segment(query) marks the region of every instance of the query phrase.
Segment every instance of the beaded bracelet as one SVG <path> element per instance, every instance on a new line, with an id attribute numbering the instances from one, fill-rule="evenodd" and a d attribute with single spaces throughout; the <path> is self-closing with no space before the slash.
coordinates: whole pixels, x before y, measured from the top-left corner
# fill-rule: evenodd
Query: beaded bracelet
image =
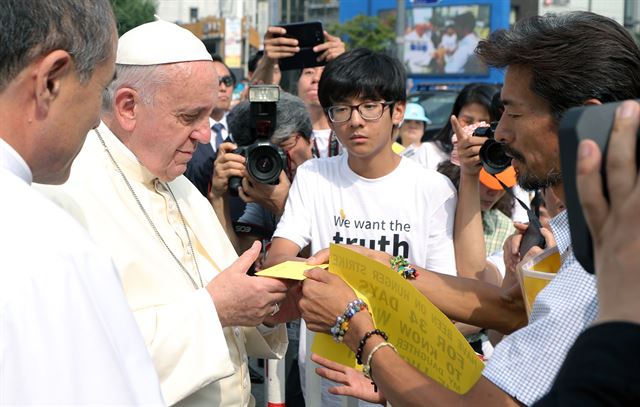
<path id="1" fill-rule="evenodd" d="M 418 278 L 419 274 L 415 268 L 411 265 L 409 263 L 404 257 L 400 256 L 390 257 L 390 262 L 391 268 L 397 272 L 406 279 L 413 279 Z"/>
<path id="2" fill-rule="evenodd" d="M 370 337 L 374 335 L 378 335 L 382 337 L 385 341 L 389 340 L 387 334 L 383 331 L 379 329 L 375 329 L 365 333 L 365 334 L 360 341 L 357 349 L 356 356 L 356 360 L 359 365 L 362 365 L 362 354 L 365 345 L 367 341 Z"/>
<path id="3" fill-rule="evenodd" d="M 371 365 L 372 359 L 374 355 L 377 351 L 383 347 L 390 347 L 393 351 L 397 353 L 396 349 L 391 343 L 387 342 L 381 342 L 373 348 L 369 354 L 366 362 L 363 368 L 363 373 L 366 378 L 372 380 L 371 383 L 374 387 L 374 391 L 377 392 L 377 386 L 374 381 L 372 377 L 372 372 Z"/>
<path id="4" fill-rule="evenodd" d="M 340 344 L 343 340 L 344 336 L 349 328 L 349 322 L 352 317 L 358 312 L 364 309 L 367 309 L 367 305 L 362 299 L 357 299 L 349 303 L 344 313 L 336 318 L 336 322 L 330 330 L 334 340 Z"/>

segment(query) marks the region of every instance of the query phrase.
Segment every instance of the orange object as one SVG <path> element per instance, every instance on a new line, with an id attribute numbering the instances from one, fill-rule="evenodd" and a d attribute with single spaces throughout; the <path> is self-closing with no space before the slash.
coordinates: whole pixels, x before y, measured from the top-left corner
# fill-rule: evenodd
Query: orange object
<path id="1" fill-rule="evenodd" d="M 479 179 L 482 184 L 488 188 L 494 190 L 502 190 L 503 188 L 495 177 L 487 172 L 482 168 L 479 174 Z M 508 187 L 513 187 L 516 183 L 516 173 L 513 167 L 509 165 L 509 167 L 500 173 L 495 176 Z"/>

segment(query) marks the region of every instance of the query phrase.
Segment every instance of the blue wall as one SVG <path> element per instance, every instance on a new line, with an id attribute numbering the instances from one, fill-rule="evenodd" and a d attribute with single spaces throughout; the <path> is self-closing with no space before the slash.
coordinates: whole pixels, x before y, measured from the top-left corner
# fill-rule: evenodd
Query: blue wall
<path id="1" fill-rule="evenodd" d="M 488 5 L 491 11 L 490 29 L 492 32 L 498 29 L 504 28 L 508 28 L 509 24 L 510 0 L 441 0 L 432 6 Z M 340 0 L 340 23 L 345 22 L 360 14 L 378 16 L 380 11 L 392 9 L 395 10 L 397 6 L 396 0 Z M 451 75 L 441 76 L 431 75 L 427 76 L 419 75 L 410 75 L 415 84 L 424 83 L 456 83 L 460 82 L 464 83 L 480 81 L 482 82 L 503 83 L 503 71 L 489 68 L 489 74 L 480 76 L 476 75 Z M 409 11 L 412 6 L 411 2 L 406 0 L 406 10 Z M 418 7 L 424 7 L 422 4 Z"/>

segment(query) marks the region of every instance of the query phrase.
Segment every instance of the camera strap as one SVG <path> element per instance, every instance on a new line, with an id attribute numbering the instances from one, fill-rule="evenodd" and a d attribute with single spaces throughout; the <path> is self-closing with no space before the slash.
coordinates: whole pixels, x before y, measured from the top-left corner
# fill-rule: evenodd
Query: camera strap
<path id="1" fill-rule="evenodd" d="M 332 130 L 329 135 L 328 148 L 328 157 L 332 157 L 336 156 L 340 154 L 340 144 L 334 131 Z M 315 138 L 313 138 L 312 153 L 314 157 L 319 158 L 321 157 L 319 149 Z"/>
<path id="2" fill-rule="evenodd" d="M 531 247 L 538 246 L 544 249 L 546 245 L 546 242 L 540 230 L 542 226 L 538 216 L 536 215 L 534 211 L 521 200 L 515 196 L 511 188 L 505 185 L 501 180 L 497 178 L 495 174 L 491 174 L 500 184 L 507 193 L 525 209 L 529 220 L 529 225 L 521 243 L 519 252 L 522 258 L 527 253 Z"/>

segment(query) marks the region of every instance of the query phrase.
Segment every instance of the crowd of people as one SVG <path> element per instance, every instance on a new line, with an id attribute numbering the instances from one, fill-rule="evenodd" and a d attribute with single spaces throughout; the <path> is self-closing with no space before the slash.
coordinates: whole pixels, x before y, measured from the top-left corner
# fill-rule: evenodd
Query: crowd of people
<path id="1" fill-rule="evenodd" d="M 361 405 L 390 403 L 395 406 L 504 405 L 636 405 L 640 392 L 633 385 L 639 362 L 629 351 L 640 336 L 640 301 L 635 291 L 639 283 L 635 215 L 640 205 L 636 152 L 640 104 L 628 100 L 617 110 L 606 161 L 609 182 L 603 187 L 601 169 L 604 158 L 594 141 L 579 144 L 577 186 L 594 240 L 596 275 L 587 273 L 573 255 L 559 155 L 558 124 L 566 109 L 640 97 L 640 50 L 628 32 L 613 20 L 587 11 L 527 18 L 478 42 L 473 56 L 489 66 L 505 69 L 504 85 L 468 84 L 457 97 L 449 124 L 432 141 L 421 141 L 430 119 L 420 105 L 406 103 L 406 69 L 398 59 L 366 49 L 346 50 L 343 41 L 325 32 L 325 42 L 315 48 L 323 65 L 300 70 L 296 96 L 279 89 L 274 127 L 266 143 L 283 158 L 277 182 L 260 183 L 246 169 L 251 158 L 237 150 L 256 142 L 251 100 L 230 106 L 236 79 L 221 57 L 209 53 L 203 43 L 188 30 L 163 20 L 142 24 L 117 38 L 115 18 L 108 0 L 7 1 L 0 13 L 0 184 L 5 193 L 0 203 L 0 405 L 71 404 L 253 406 L 248 358 L 284 358 L 291 335 L 285 324 L 301 320 L 299 345 L 287 405 L 340 406 L 344 395 L 359 399 Z M 454 393 L 403 360 L 378 326 L 357 293 L 335 273 L 315 266 L 328 262 L 330 243 L 344 245 L 396 271 L 452 320 L 486 364 L 481 377 L 466 394 Z M 542 252 L 545 247 L 556 247 L 562 261 L 556 276 L 536 297 L 531 315 L 527 315 L 516 266 Z M 253 61 L 252 82 L 276 85 L 279 81 L 278 59 L 300 52 L 295 39 L 284 37 L 283 27 L 268 27 L 263 54 Z M 327 333 L 353 350 L 365 374 L 310 353 L 314 332 Z M 476 131 L 493 123 L 497 140 L 513 160 L 495 175 L 484 168 L 479 152 L 487 140 Z M 545 243 L 522 253 L 521 246 L 532 211 L 519 208 L 533 190 L 542 193 L 541 232 Z M 288 260 L 306 262 L 304 281 L 255 276 L 253 272 Z"/>

